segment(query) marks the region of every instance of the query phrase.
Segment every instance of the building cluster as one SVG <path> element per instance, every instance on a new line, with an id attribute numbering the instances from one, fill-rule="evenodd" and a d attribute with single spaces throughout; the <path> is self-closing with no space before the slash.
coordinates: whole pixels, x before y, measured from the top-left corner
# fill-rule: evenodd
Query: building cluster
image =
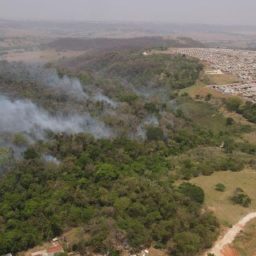
<path id="1" fill-rule="evenodd" d="M 210 64 L 213 69 L 219 70 L 233 74 L 238 77 L 243 81 L 250 82 L 256 80 L 256 51 L 237 50 L 229 49 L 202 48 L 174 48 L 170 50 L 174 53 L 177 53 L 186 55 L 197 58 Z"/>
<path id="2" fill-rule="evenodd" d="M 247 99 L 255 102 L 256 100 L 256 51 L 238 50 L 230 49 L 208 48 L 174 48 L 170 50 L 172 54 L 180 54 L 200 59 L 210 65 L 213 70 L 206 71 L 207 74 L 216 74 L 229 73 L 235 75 L 240 81 L 240 83 L 236 84 L 221 86 L 215 86 L 215 88 L 224 93 L 237 95 L 241 95 Z"/>
<path id="3" fill-rule="evenodd" d="M 63 248 L 59 242 L 57 238 L 56 238 L 52 240 L 51 246 L 49 246 L 49 247 L 42 250 L 31 253 L 31 255 L 29 256 L 54 256 L 59 254 L 64 253 L 64 249 Z"/>
<path id="4" fill-rule="evenodd" d="M 237 95 L 241 96 L 246 99 L 246 100 L 251 101 L 254 103 L 256 103 L 256 83 L 252 83 L 248 84 L 231 84 L 223 86 L 215 85 L 208 86 L 222 93 L 230 95 Z"/>

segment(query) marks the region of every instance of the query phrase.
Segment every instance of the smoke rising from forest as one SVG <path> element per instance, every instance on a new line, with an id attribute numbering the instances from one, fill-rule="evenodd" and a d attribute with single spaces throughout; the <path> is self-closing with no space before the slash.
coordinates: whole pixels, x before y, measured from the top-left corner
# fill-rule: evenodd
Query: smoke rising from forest
<path id="1" fill-rule="evenodd" d="M 22 63 L 18 63 L 0 62 L 0 78 L 1 78 L 15 82 L 27 82 L 34 83 L 43 87 L 53 88 L 53 89 L 57 90 L 61 93 L 70 97 L 80 100 L 86 99 L 88 97 L 84 90 L 82 85 L 79 79 L 66 76 L 66 75 L 62 76 L 58 74 L 58 73 L 55 69 L 51 68 L 44 67 L 40 65 L 31 65 Z"/>
<path id="2" fill-rule="evenodd" d="M 87 132 L 92 134 L 96 137 L 107 137 L 111 135 L 110 131 L 106 128 L 104 124 L 91 117 L 90 114 L 86 113 L 82 115 L 62 116 L 52 116 L 46 111 L 37 107 L 35 104 L 30 101 L 22 100 L 18 100 L 12 101 L 6 97 L 0 96 L 0 113 L 1 117 L 0 128 L 0 132 L 5 132 L 16 133 L 20 132 L 35 136 L 37 138 L 41 138 L 44 134 L 45 131 L 49 130 L 55 132 L 77 133 L 82 132 Z"/>

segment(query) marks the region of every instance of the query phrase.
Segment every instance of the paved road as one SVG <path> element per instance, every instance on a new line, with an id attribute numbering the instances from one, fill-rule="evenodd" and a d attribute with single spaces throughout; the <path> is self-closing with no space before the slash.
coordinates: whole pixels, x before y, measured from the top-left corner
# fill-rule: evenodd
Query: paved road
<path id="1" fill-rule="evenodd" d="M 222 252 L 224 248 L 232 243 L 236 237 L 244 228 L 247 223 L 256 218 L 256 212 L 252 212 L 254 213 L 251 213 L 242 218 L 240 221 L 227 231 L 227 233 L 216 242 L 212 249 L 211 249 L 204 255 L 207 256 L 209 252 L 210 253 L 214 254 L 216 256 L 223 256 Z"/>

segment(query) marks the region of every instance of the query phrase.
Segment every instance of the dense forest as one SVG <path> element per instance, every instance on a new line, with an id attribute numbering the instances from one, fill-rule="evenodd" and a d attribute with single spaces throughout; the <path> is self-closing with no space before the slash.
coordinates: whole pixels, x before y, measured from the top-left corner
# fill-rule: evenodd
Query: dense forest
<path id="1" fill-rule="evenodd" d="M 185 183 L 175 187 L 174 182 L 171 164 L 165 157 L 165 147 L 159 143 L 145 143 L 134 142 L 123 138 L 112 140 L 96 140 L 83 134 L 75 136 L 66 136 L 56 137 L 48 146 L 50 151 L 64 161 L 59 166 L 44 163 L 40 158 L 40 154 L 37 148 L 28 149 L 24 155 L 25 159 L 18 163 L 15 169 L 2 180 L 0 192 L 1 197 L 1 219 L 0 252 L 17 251 L 33 246 L 60 234 L 68 228 L 83 225 L 85 232 L 89 234 L 89 239 L 83 239 L 69 249 L 75 249 L 83 254 L 90 249 L 97 252 L 105 253 L 109 251 L 115 251 L 117 245 L 129 244 L 131 250 L 140 250 L 152 244 L 159 248 L 166 248 L 173 255 L 190 255 L 210 246 L 212 241 L 216 238 L 218 231 L 218 224 L 215 217 L 207 212 L 202 214 L 201 210 L 204 199 L 204 194 L 201 188 Z M 163 147 L 162 151 L 157 149 Z"/>
<path id="2" fill-rule="evenodd" d="M 117 51 L 109 52 L 90 53 L 72 60 L 65 60 L 57 64 L 44 67 L 32 68 L 23 64 L 2 62 L 0 70 L 0 85 L 1 95 L 11 100 L 8 104 L 16 103 L 17 99 L 28 100 L 40 108 L 37 112 L 55 125 L 44 125 L 35 118 L 36 128 L 24 125 L 24 130 L 15 130 L 14 134 L 7 134 L 1 125 L 0 130 L 8 140 L 13 151 L 20 149 L 18 159 L 6 153 L 3 148 L 1 155 L 8 155 L 8 162 L 12 161 L 12 165 L 6 166 L 0 180 L 0 254 L 13 253 L 30 248 L 76 227 L 82 227 L 83 233 L 80 240 L 68 246 L 66 251 L 77 251 L 84 255 L 95 252 L 119 255 L 124 247 L 133 253 L 151 246 L 162 249 L 174 256 L 187 256 L 196 255 L 211 246 L 218 236 L 219 226 L 217 219 L 204 207 L 204 191 L 199 187 L 188 183 L 189 179 L 201 175 L 209 175 L 217 171 L 240 171 L 246 166 L 254 167 L 256 146 L 241 139 L 243 134 L 252 131 L 252 126 L 239 124 L 225 117 L 209 99 L 193 99 L 181 89 L 194 85 L 200 76 L 203 67 L 197 60 L 180 56 L 155 55 L 145 56 L 139 51 Z M 62 121 L 58 115 L 73 115 L 74 113 L 90 115 L 91 129 L 79 129 L 75 132 L 60 129 L 55 122 Z M 94 136 L 100 122 L 105 125 L 100 127 L 109 132 L 102 135 Z M 45 131 L 36 137 L 39 125 Z M 71 127 L 75 125 L 75 120 L 71 119 Z"/>

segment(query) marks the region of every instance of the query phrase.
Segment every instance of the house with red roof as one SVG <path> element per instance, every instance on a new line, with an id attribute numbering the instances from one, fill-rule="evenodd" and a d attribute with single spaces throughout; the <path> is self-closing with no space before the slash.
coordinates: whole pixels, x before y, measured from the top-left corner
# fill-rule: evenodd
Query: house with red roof
<path id="1" fill-rule="evenodd" d="M 44 250 L 38 251 L 31 254 L 31 256 L 55 256 L 55 255 L 60 253 L 64 253 L 64 249 L 63 248 L 58 242 L 54 242 L 53 244 L 52 242 L 52 246 Z"/>

